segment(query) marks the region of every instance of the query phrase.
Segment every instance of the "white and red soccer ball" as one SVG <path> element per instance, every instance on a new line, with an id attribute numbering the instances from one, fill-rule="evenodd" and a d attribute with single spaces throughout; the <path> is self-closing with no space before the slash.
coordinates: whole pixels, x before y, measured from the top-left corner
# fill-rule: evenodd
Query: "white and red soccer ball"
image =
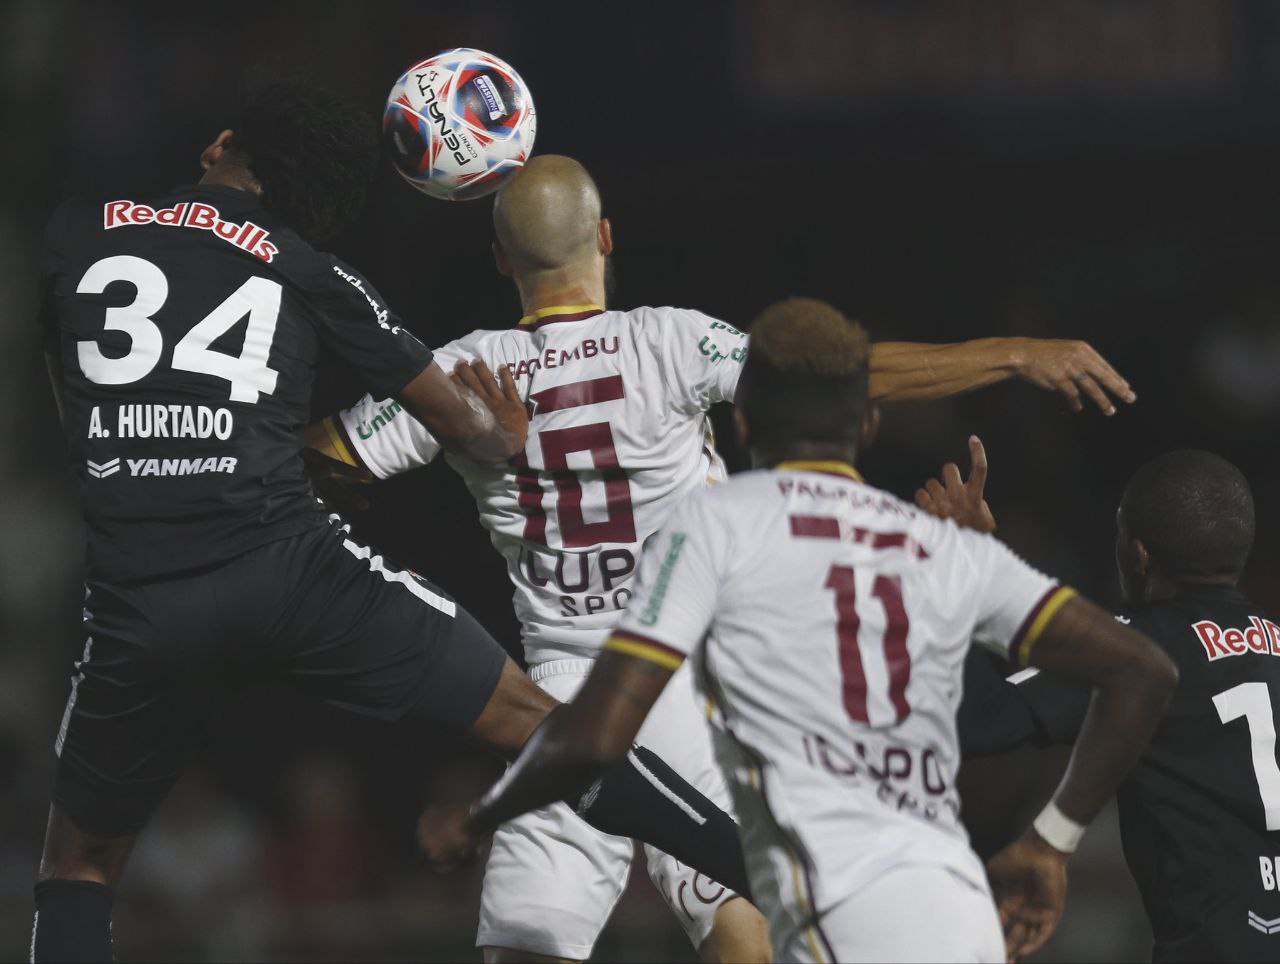
<path id="1" fill-rule="evenodd" d="M 532 151 L 536 130 L 536 115 L 529 89 L 513 68 L 493 55 L 471 48 L 458 48 L 435 55 L 412 66 L 393 86 L 384 112 L 383 133 L 396 170 L 412 185 L 432 197 L 448 200 L 467 200 L 493 193 L 519 169 Z"/>

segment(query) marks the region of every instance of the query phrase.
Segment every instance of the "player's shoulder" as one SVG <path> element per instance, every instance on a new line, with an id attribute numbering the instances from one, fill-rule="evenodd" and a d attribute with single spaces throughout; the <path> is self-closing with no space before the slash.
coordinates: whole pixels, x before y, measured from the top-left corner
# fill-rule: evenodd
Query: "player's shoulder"
<path id="1" fill-rule="evenodd" d="M 534 336 L 526 330 L 510 328 L 506 329 L 478 329 L 457 338 L 434 350 L 439 360 L 457 360 L 464 357 L 481 359 L 492 368 L 498 365 L 514 364 L 535 351 Z"/>

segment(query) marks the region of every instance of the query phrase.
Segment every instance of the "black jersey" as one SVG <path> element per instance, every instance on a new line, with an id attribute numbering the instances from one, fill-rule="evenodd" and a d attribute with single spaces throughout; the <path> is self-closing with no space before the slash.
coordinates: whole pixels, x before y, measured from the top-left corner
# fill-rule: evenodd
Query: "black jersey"
<path id="1" fill-rule="evenodd" d="M 299 455 L 299 432 L 308 419 L 314 366 L 321 343 L 354 369 L 375 395 L 395 395 L 431 362 L 431 352 L 403 328 L 368 281 L 332 256 L 314 250 L 246 191 L 200 184 L 143 202 L 125 199 L 96 204 L 69 202 L 57 211 L 47 233 L 43 319 L 47 350 L 60 356 L 65 378 L 64 425 L 69 437 L 71 462 L 81 481 L 92 578 L 126 582 L 215 564 L 257 546 L 325 523 L 325 513 L 313 495 Z"/>
<path id="2" fill-rule="evenodd" d="M 1117 795 L 1125 857 L 1144 900 L 1155 937 L 1155 960 L 1280 960 L 1280 769 L 1276 755 L 1276 733 L 1280 726 L 1280 627 L 1232 587 L 1193 587 L 1171 600 L 1134 607 L 1117 617 L 1159 644 L 1176 663 L 1182 675 L 1164 720 Z M 1073 740 L 1090 700 L 1087 689 L 1041 675 L 1018 686 L 1042 729 L 1062 741 Z"/>

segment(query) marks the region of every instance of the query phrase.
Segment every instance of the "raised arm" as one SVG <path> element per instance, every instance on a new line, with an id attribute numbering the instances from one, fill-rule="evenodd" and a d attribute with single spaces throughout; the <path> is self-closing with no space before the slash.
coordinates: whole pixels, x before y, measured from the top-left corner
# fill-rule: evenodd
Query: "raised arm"
<path id="1" fill-rule="evenodd" d="M 1075 412 L 1083 408 L 1082 396 L 1088 396 L 1107 415 L 1115 414 L 1115 406 L 1110 396 L 1129 404 L 1137 399 L 1127 382 L 1086 341 L 1016 338 L 985 338 L 953 344 L 883 342 L 872 345 L 870 372 L 870 393 L 872 398 L 887 401 L 936 399 L 961 394 L 1014 377 L 1063 395 Z"/>

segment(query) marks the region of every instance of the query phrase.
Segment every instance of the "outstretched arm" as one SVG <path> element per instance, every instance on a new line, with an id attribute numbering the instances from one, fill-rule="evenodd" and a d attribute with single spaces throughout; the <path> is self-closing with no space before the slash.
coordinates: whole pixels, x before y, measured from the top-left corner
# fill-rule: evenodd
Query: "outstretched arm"
<path id="1" fill-rule="evenodd" d="M 1129 385 L 1086 341 L 1016 338 L 989 338 L 944 345 L 883 341 L 872 346 L 870 370 L 870 393 L 872 398 L 887 401 L 936 399 L 961 394 L 1014 377 L 1064 396 L 1074 411 L 1083 410 L 1082 396 L 1088 396 L 1105 414 L 1115 414 L 1114 398 L 1129 404 L 1137 399 Z"/>

